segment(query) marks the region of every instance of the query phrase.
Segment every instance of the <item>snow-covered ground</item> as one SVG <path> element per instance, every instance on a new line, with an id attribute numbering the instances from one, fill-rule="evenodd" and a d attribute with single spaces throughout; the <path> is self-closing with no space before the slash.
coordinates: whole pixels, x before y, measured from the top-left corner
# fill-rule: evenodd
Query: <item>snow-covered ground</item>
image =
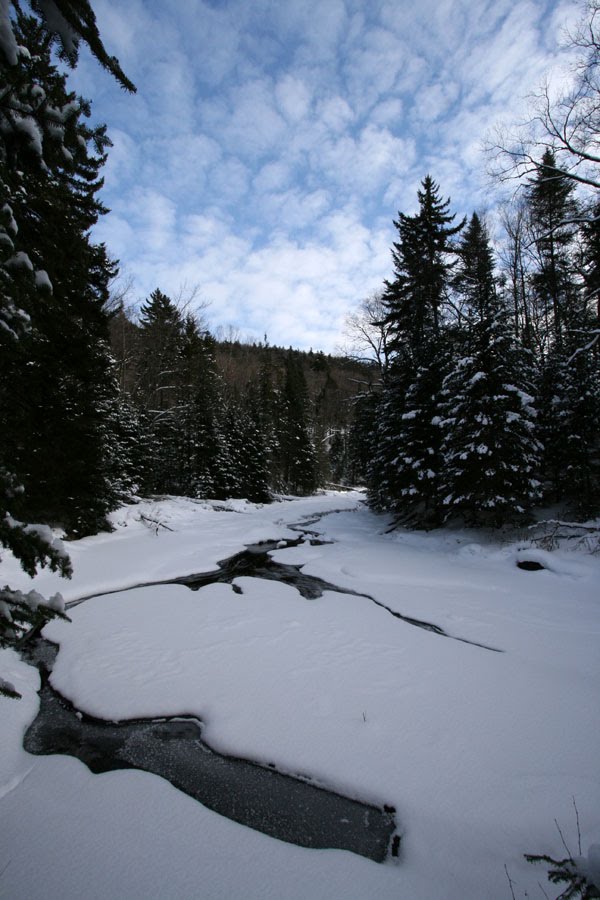
<path id="1" fill-rule="evenodd" d="M 453 900 L 512 897 L 521 897 L 555 896 L 543 870 L 525 863 L 523 852 L 566 856 L 554 820 L 558 820 L 573 855 L 578 853 L 573 797 L 577 803 L 584 847 L 600 839 L 600 558 L 566 551 L 541 555 L 548 568 L 530 573 L 516 568 L 520 545 L 502 545 L 470 532 L 385 533 L 386 520 L 365 509 L 358 493 L 331 493 L 259 507 L 241 501 L 219 504 L 170 499 L 123 508 L 113 515 L 116 531 L 68 544 L 76 573 L 70 583 L 42 571 L 33 585 L 47 596 L 59 589 L 67 601 L 110 590 L 71 609 L 72 623 L 51 622 L 44 634 L 61 645 L 51 682 L 81 710 L 108 719 L 194 713 L 204 722 L 203 738 L 216 749 L 304 774 L 343 793 L 375 804 L 394 804 L 403 838 L 400 859 L 382 865 L 340 850 L 309 850 L 290 845 L 224 819 L 154 775 L 132 770 L 93 775 L 80 761 L 66 756 L 33 757 L 22 749 L 22 736 L 37 712 L 39 676 L 10 650 L 0 653 L 0 671 L 24 696 L 19 702 L 0 698 L 0 822 L 0 896 L 30 900 L 97 898 L 243 898 L 247 900 L 306 898 Z M 272 556 L 336 585 L 367 594 L 390 609 L 439 626 L 458 641 L 410 625 L 364 597 L 331 592 L 309 602 L 290 586 L 242 576 L 233 587 L 219 583 L 194 592 L 181 585 L 163 585 L 118 592 L 133 585 L 209 570 L 251 542 L 298 536 L 289 525 L 325 513 L 311 528 L 333 543 L 276 550 Z M 30 589 L 32 584 L 7 555 L 0 567 L 0 582 Z"/>

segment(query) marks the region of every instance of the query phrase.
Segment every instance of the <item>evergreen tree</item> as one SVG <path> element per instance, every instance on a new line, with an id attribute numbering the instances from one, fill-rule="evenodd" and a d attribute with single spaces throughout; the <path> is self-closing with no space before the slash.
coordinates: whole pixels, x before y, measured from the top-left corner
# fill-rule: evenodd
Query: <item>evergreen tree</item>
<path id="1" fill-rule="evenodd" d="M 461 331 L 451 368 L 444 381 L 442 396 L 443 469 L 441 483 L 442 501 L 449 517 L 459 514 L 468 525 L 500 525 L 524 520 L 540 494 L 537 476 L 540 449 L 536 439 L 533 400 L 527 390 L 527 353 L 515 339 L 508 313 L 496 293 L 492 252 L 487 231 L 477 215 L 473 214 L 459 246 L 459 261 L 454 283 L 467 310 L 466 324 Z"/>
<path id="2" fill-rule="evenodd" d="M 339 484 L 346 483 L 348 471 L 348 446 L 345 434 L 340 431 L 336 431 L 331 438 L 329 443 L 328 460 L 330 478 L 334 483 Z"/>
<path id="3" fill-rule="evenodd" d="M 532 279 L 544 311 L 548 336 L 539 365 L 540 414 L 542 437 L 545 448 L 543 471 L 548 498 L 557 501 L 565 501 L 576 515 L 589 515 L 599 509 L 598 471 L 599 467 L 599 426 L 598 383 L 600 372 L 597 354 L 593 352 L 593 334 L 597 324 L 598 227 L 593 214 L 582 230 L 583 246 L 583 270 L 580 276 L 575 270 L 575 242 L 578 207 L 574 197 L 574 183 L 557 168 L 553 152 L 547 149 L 538 167 L 535 180 L 530 185 L 528 195 L 539 263 Z M 592 353 L 586 352 L 586 346 L 592 347 Z"/>
<path id="4" fill-rule="evenodd" d="M 227 399 L 221 421 L 223 440 L 221 459 L 222 476 L 217 487 L 217 497 L 241 497 L 257 503 L 267 502 L 270 498 L 268 483 L 268 472 L 269 456 L 259 422 L 255 401 L 247 396 L 242 398 L 231 396 Z"/>
<path id="5" fill-rule="evenodd" d="M 559 348 L 563 341 L 566 329 L 573 326 L 573 307 L 577 292 L 574 282 L 572 251 L 576 227 L 574 220 L 577 216 L 578 210 L 574 195 L 574 183 L 557 169 L 554 153 L 547 148 L 537 169 L 536 177 L 530 184 L 528 191 L 530 218 L 537 253 L 536 270 L 532 276 L 532 283 L 543 319 L 546 335 L 545 350 L 555 343 Z"/>
<path id="6" fill-rule="evenodd" d="M 396 354 L 409 350 L 418 355 L 420 349 L 430 336 L 438 334 L 442 320 L 441 309 L 454 265 L 451 239 L 464 227 L 464 220 L 457 225 L 452 226 L 455 215 L 448 212 L 450 199 L 443 201 L 439 194 L 439 187 L 428 174 L 422 182 L 422 189 L 418 191 L 419 211 L 414 217 L 401 213 L 394 223 L 401 239 L 393 244 L 392 255 L 395 271 L 394 281 L 385 281 L 384 305 L 387 311 L 386 319 L 391 333 L 388 343 L 389 350 Z"/>
<path id="7" fill-rule="evenodd" d="M 443 308 L 455 262 L 452 240 L 464 226 L 464 221 L 452 226 L 455 216 L 449 213 L 450 200 L 441 200 L 438 185 L 427 175 L 418 193 L 419 211 L 414 217 L 400 213 L 395 225 L 401 239 L 393 245 L 392 255 L 396 279 L 387 283 L 383 299 L 387 312 L 386 323 L 389 328 L 390 363 L 386 375 L 378 425 L 379 444 L 370 473 L 370 501 L 380 508 L 393 509 L 401 520 L 416 526 L 433 526 L 439 519 L 438 487 L 440 462 L 439 398 L 448 352 L 447 343 L 442 336 L 445 326 Z"/>
<path id="8" fill-rule="evenodd" d="M 381 392 L 373 390 L 359 394 L 354 400 L 353 420 L 351 424 L 348 442 L 348 480 L 351 485 L 365 485 L 369 478 L 369 472 L 377 447 L 377 424 L 379 417 L 379 405 L 381 398 Z"/>
<path id="9" fill-rule="evenodd" d="M 496 303 L 496 287 L 494 277 L 494 261 L 487 230 L 477 213 L 473 213 L 457 247 L 457 263 L 453 281 L 453 286 L 460 299 L 464 317 L 467 322 L 467 330 L 471 320 L 480 321 Z"/>
<path id="10" fill-rule="evenodd" d="M 254 413 L 264 445 L 268 463 L 268 471 L 267 482 L 272 490 L 282 491 L 282 476 L 279 466 L 279 461 L 281 457 L 279 442 L 278 411 L 281 407 L 281 393 L 277 384 L 273 368 L 270 349 L 264 356 L 258 375 L 258 379 L 253 389 L 255 393 Z"/>
<path id="11" fill-rule="evenodd" d="M 215 496 L 215 481 L 218 465 L 217 457 L 221 446 L 218 423 L 218 412 L 221 405 L 222 389 L 217 375 L 215 357 L 215 342 L 208 331 L 201 332 L 195 319 L 188 315 L 184 321 L 181 349 L 180 372 L 181 383 L 179 404 L 181 411 L 179 418 L 179 451 L 182 461 L 182 478 L 181 489 L 183 493 L 200 497 Z"/>
<path id="12" fill-rule="evenodd" d="M 134 398 L 148 419 L 147 450 L 148 463 L 144 488 L 151 492 L 181 494 L 182 463 L 179 445 L 181 438 L 182 419 L 180 402 L 181 384 L 181 366 L 183 346 L 183 320 L 174 303 L 157 288 L 140 308 L 139 348 L 137 355 L 137 376 Z"/>
<path id="13" fill-rule="evenodd" d="M 573 515 L 586 517 L 596 515 L 600 510 L 600 360 L 598 298 L 600 262 L 598 233 L 600 229 L 596 220 L 592 217 L 583 230 L 583 245 L 582 286 L 572 307 L 571 327 L 566 329 L 562 343 L 553 346 L 544 361 L 541 373 L 541 417 L 546 446 L 544 469 L 548 497 L 554 501 L 564 501 Z"/>
<path id="14" fill-rule="evenodd" d="M 71 533 L 84 534 L 105 526 L 107 513 L 117 502 L 110 478 L 115 468 L 112 425 L 117 399 L 108 347 L 108 320 L 105 307 L 108 297 L 108 284 L 115 270 L 102 245 L 93 245 L 88 232 L 105 210 L 95 197 L 102 183 L 99 176 L 108 142 L 103 128 L 90 129 L 84 122 L 89 111 L 85 103 L 67 91 L 65 76 L 57 70 L 50 58 L 50 38 L 34 19 L 19 16 L 15 29 L 20 45 L 30 48 L 30 55 L 19 57 L 20 80 L 37 88 L 48 117 L 51 111 L 60 122 L 58 141 L 51 131 L 41 135 L 38 147 L 9 129 L 3 137 L 2 183 L 18 226 L 16 253 L 6 264 L 9 274 L 15 263 L 35 276 L 12 281 L 21 308 L 27 315 L 28 327 L 5 361 L 2 417 L 7 426 L 3 452 L 25 490 L 12 507 L 20 518 L 62 522 Z"/>
<path id="15" fill-rule="evenodd" d="M 379 428 L 379 448 L 369 476 L 376 482 L 371 488 L 371 496 L 377 507 L 395 512 L 397 522 L 408 526 L 431 528 L 440 524 L 441 507 L 439 500 L 439 489 L 441 465 L 440 397 L 443 378 L 447 365 L 447 347 L 440 336 L 432 337 L 421 345 L 420 362 L 409 366 L 406 361 L 401 365 L 395 360 L 391 365 L 383 398 Z"/>
<path id="16" fill-rule="evenodd" d="M 301 365 L 292 350 L 285 357 L 285 379 L 282 396 L 282 405 L 278 440 L 279 448 L 279 457 L 284 489 L 289 492 L 301 495 L 309 494 L 317 488 L 318 480 L 316 452 L 310 436 L 307 412 L 307 394 L 306 383 Z"/>
<path id="17" fill-rule="evenodd" d="M 600 364 L 597 356 L 593 353 L 577 352 L 576 342 L 570 342 L 561 352 L 552 355 L 544 371 L 548 381 L 544 395 L 547 399 L 543 408 L 543 424 L 547 447 L 545 458 L 545 472 L 552 490 L 551 499 L 565 502 L 572 515 L 585 518 L 597 516 L 600 511 Z"/>
<path id="18" fill-rule="evenodd" d="M 80 39 L 128 90 L 134 90 L 113 58 L 104 50 L 88 0 L 36 0 L 31 5 L 41 18 L 41 23 L 22 14 L 20 4 L 14 0 L 15 18 L 10 18 L 4 2 L 0 51 L 3 102 L 0 106 L 0 347 L 4 360 L 0 375 L 0 427 L 4 436 L 0 450 L 0 545 L 10 549 L 30 576 L 45 565 L 67 577 L 71 574 L 69 559 L 46 526 L 24 524 L 11 513 L 58 516 L 73 530 L 87 530 L 102 522 L 116 495 L 108 481 L 117 461 L 109 455 L 111 414 L 114 410 L 114 390 L 109 378 L 104 305 L 107 282 L 114 270 L 103 248 L 92 245 L 88 231 L 103 210 L 94 197 L 100 185 L 98 175 L 108 143 L 103 129 L 89 130 L 82 121 L 90 112 L 86 102 L 67 92 L 65 76 L 52 65 L 49 51 L 54 42 L 69 65 L 75 66 Z M 7 586 L 0 591 L 0 645 L 13 644 L 27 628 L 39 626 L 63 610 L 60 594 L 47 601 L 34 591 L 26 595 Z M 0 693 L 19 696 L 12 686 L 0 678 Z"/>

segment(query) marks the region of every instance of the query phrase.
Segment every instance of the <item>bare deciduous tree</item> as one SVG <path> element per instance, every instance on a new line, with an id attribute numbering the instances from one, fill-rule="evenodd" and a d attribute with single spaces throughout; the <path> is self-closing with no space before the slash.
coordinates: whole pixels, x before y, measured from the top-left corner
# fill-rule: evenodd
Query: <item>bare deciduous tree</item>
<path id="1" fill-rule="evenodd" d="M 384 304 L 382 292 L 375 292 L 363 300 L 356 311 L 348 315 L 346 319 L 344 334 L 346 341 L 343 351 L 345 355 L 358 360 L 368 362 L 375 362 L 381 375 L 385 373 L 388 363 L 389 341 L 389 326 L 385 323 L 386 311 Z"/>
<path id="2" fill-rule="evenodd" d="M 502 180 L 521 179 L 536 172 L 541 157 L 546 149 L 551 148 L 555 154 L 557 175 L 566 176 L 575 183 L 594 189 L 600 189 L 600 0 L 587 0 L 585 16 L 574 34 L 568 34 L 562 47 L 576 52 L 572 85 L 556 98 L 547 81 L 532 99 L 532 111 L 529 119 L 511 135 L 500 130 L 488 141 L 487 148 L 494 160 L 493 167 L 494 175 Z"/>

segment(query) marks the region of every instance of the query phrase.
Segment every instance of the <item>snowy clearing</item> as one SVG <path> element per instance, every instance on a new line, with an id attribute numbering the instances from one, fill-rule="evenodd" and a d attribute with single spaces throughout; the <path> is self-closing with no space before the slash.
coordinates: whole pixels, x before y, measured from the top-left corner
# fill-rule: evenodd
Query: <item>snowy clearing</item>
<path id="1" fill-rule="evenodd" d="M 306 776 L 349 797 L 377 805 L 394 804 L 402 837 L 400 859 L 379 864 L 341 850 L 307 850 L 269 837 L 213 813 L 157 776 L 134 770 L 95 775 L 71 756 L 34 757 L 22 749 L 23 734 L 37 713 L 39 674 L 8 649 L 0 654 L 0 671 L 24 696 L 19 702 L 1 698 L 0 808 L 4 838 L 0 851 L 0 895 L 13 898 L 275 898 L 511 898 L 506 866 L 517 898 L 541 896 L 546 873 L 523 860 L 524 852 L 565 856 L 554 818 L 558 819 L 573 855 L 578 854 L 573 796 L 579 811 L 584 848 L 600 839 L 600 733 L 598 722 L 600 659 L 600 558 L 576 553 L 535 551 L 531 557 L 547 567 L 534 573 L 518 569 L 524 544 L 502 545 L 474 532 L 384 533 L 387 521 L 364 508 L 360 493 L 331 493 L 259 507 L 239 500 L 221 504 L 170 498 L 123 508 L 112 515 L 116 531 L 67 544 L 75 571 L 70 583 L 44 571 L 32 582 L 7 555 L 0 567 L 1 583 L 50 595 L 59 589 L 67 602 L 102 593 L 70 609 L 71 623 L 52 621 L 43 634 L 60 645 L 50 683 L 81 711 L 108 720 L 193 714 L 203 722 L 203 738 L 214 749 Z M 193 591 L 177 583 L 135 588 L 137 584 L 211 570 L 249 543 L 298 537 L 290 525 L 322 516 L 305 527 L 329 542 L 274 550 L 270 556 L 339 587 L 373 598 L 330 591 L 310 601 L 289 585 L 246 576 Z M 389 610 L 441 627 L 448 636 L 426 631 L 393 616 Z"/>

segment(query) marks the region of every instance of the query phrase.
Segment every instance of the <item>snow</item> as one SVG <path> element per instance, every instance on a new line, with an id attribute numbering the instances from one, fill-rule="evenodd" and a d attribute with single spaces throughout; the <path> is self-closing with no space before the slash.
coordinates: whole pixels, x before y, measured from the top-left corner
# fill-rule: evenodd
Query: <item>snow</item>
<path id="1" fill-rule="evenodd" d="M 480 371 L 474 374 L 468 382 L 469 386 L 473 386 L 482 380 L 486 380 L 487 375 L 483 372 Z"/>
<path id="2" fill-rule="evenodd" d="M 41 290 L 45 290 L 51 293 L 53 292 L 53 286 L 51 281 L 46 270 L 41 269 L 35 271 L 35 283 L 37 288 Z"/>
<path id="3" fill-rule="evenodd" d="M 23 269 L 23 268 L 33 272 L 33 265 L 27 253 L 23 251 L 19 251 L 13 255 L 13 256 L 6 260 L 4 264 L 6 268 Z"/>
<path id="4" fill-rule="evenodd" d="M 594 844 L 589 846 L 587 861 L 587 875 L 588 879 L 596 888 L 600 889 L 600 844 Z"/>
<path id="5" fill-rule="evenodd" d="M 394 804 L 403 837 L 400 862 L 380 865 L 342 851 L 306 850 L 281 842 L 219 817 L 156 776 L 134 770 L 95 775 L 73 757 L 31 757 L 21 748 L 22 735 L 37 711 L 38 674 L 11 650 L 0 653 L 0 671 L 24 697 L 20 702 L 0 698 L 3 752 L 0 756 L 0 813 L 7 826 L 0 850 L 0 868 L 5 896 L 35 898 L 126 897 L 295 898 L 431 898 L 443 895 L 448 900 L 507 896 L 506 865 L 517 896 L 535 896 L 543 873 L 523 860 L 524 852 L 565 856 L 553 819 L 560 820 L 567 842 L 576 845 L 574 823 L 566 822 L 575 796 L 590 866 L 600 833 L 600 738 L 596 717 L 600 665 L 600 559 L 579 552 L 542 551 L 521 542 L 503 544 L 483 532 L 386 532 L 389 520 L 365 509 L 359 493 L 329 493 L 257 507 L 244 501 L 217 503 L 165 498 L 119 509 L 112 517 L 115 531 L 68 544 L 75 574 L 69 583 L 44 570 L 32 582 L 7 554 L 0 568 L 0 581 L 47 596 L 60 589 L 67 601 L 107 591 L 68 610 L 73 623 L 54 620 L 43 633 L 60 644 L 51 682 L 83 711 L 111 719 L 193 713 L 204 722 L 203 738 L 218 750 L 276 765 L 368 802 Z M 329 591 L 312 602 L 284 584 L 242 576 L 232 585 L 213 584 L 194 592 L 179 584 L 117 589 L 210 569 L 248 544 L 267 539 L 280 543 L 270 556 L 345 589 L 365 594 L 402 615 L 435 623 L 453 637 L 440 636 L 395 618 L 367 597 Z M 302 519 L 331 544 L 282 547 Z M 544 571 L 526 573 L 515 566 L 521 557 L 543 562 Z M 464 640 L 500 649 L 495 653 Z"/>
<path id="6" fill-rule="evenodd" d="M 9 65 L 16 65 L 18 60 L 18 49 L 11 23 L 9 0 L 0 0 L 0 50 L 2 50 Z"/>
<path id="7" fill-rule="evenodd" d="M 38 4 L 46 24 L 49 30 L 59 35 L 63 46 L 68 55 L 72 56 L 76 53 L 78 40 L 77 35 L 73 29 L 65 19 L 58 8 L 54 0 L 38 0 Z"/>

